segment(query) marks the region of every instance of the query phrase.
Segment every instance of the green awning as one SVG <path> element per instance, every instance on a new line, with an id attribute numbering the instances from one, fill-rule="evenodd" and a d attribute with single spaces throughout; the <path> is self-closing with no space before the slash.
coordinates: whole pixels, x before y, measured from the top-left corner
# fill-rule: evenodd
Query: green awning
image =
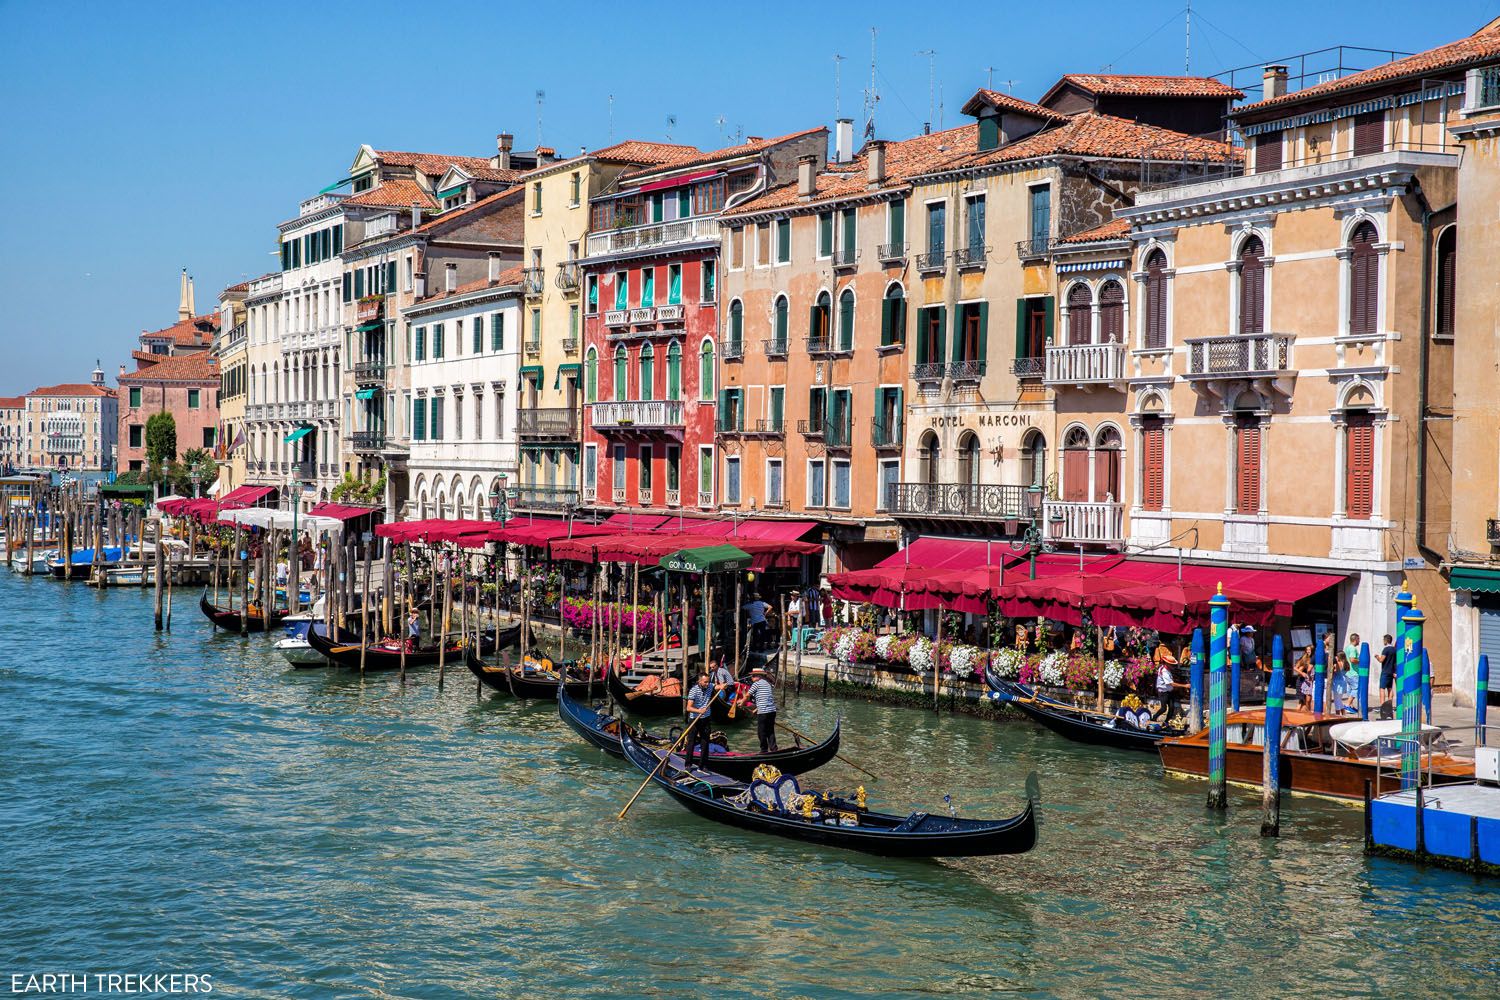
<path id="1" fill-rule="evenodd" d="M 356 399 L 366 400 L 374 398 L 379 389 L 372 387 L 358 389 L 354 394 Z"/>
<path id="2" fill-rule="evenodd" d="M 326 194 L 331 193 L 348 184 L 355 178 L 351 177 L 346 177 L 325 187 L 318 192 L 320 194 Z"/>
<path id="3" fill-rule="evenodd" d="M 438 191 L 438 199 L 442 200 L 459 193 L 463 191 L 465 184 L 460 184 L 453 187 Z"/>
<path id="4" fill-rule="evenodd" d="M 1500 570 L 1495 570 L 1472 567 L 1454 567 L 1450 573 L 1450 589 L 1454 591 L 1464 591 L 1500 594 Z"/>
<path id="5" fill-rule="evenodd" d="M 700 574 L 740 571 L 749 568 L 752 560 L 750 555 L 732 544 L 716 545 L 682 549 L 661 557 L 657 564 L 667 571 Z"/>
<path id="6" fill-rule="evenodd" d="M 578 373 L 581 369 L 581 364 L 577 363 L 565 363 L 558 366 L 555 378 L 554 389 L 556 390 L 561 388 L 561 380 L 565 374 L 572 373 Z"/>
<path id="7" fill-rule="evenodd" d="M 292 443 L 300 440 L 312 432 L 313 427 L 299 427 L 293 431 L 284 438 L 284 443 Z"/>
<path id="8" fill-rule="evenodd" d="M 538 365 L 528 365 L 519 367 L 519 377 L 522 378 L 534 377 L 539 386 L 543 382 L 544 366 Z"/>
<path id="9" fill-rule="evenodd" d="M 369 332 L 383 329 L 385 323 L 381 320 L 375 320 L 359 324 L 356 328 L 356 332 Z"/>

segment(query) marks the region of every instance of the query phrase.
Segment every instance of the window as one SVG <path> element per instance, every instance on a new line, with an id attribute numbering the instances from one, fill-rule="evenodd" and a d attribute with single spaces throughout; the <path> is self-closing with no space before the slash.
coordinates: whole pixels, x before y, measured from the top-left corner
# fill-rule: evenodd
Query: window
<path id="1" fill-rule="evenodd" d="M 927 244 L 929 255 L 940 255 L 945 252 L 946 240 L 946 203 L 938 202 L 927 205 Z"/>
<path id="2" fill-rule="evenodd" d="M 807 502 L 809 507 L 822 507 L 826 505 L 826 463 L 821 460 L 813 460 L 808 462 L 807 489 Z"/>
<path id="3" fill-rule="evenodd" d="M 627 392 L 628 355 L 625 345 L 621 344 L 616 347 L 614 355 L 613 386 L 613 400 L 620 401 L 627 399 Z"/>
<path id="4" fill-rule="evenodd" d="M 785 386 L 772 386 L 768 388 L 767 403 L 767 429 L 776 432 L 780 432 L 784 429 L 785 407 Z"/>
<path id="5" fill-rule="evenodd" d="M 743 303 L 737 299 L 730 304 L 729 317 L 729 332 L 727 346 L 728 352 L 737 355 L 741 354 L 743 349 Z"/>
<path id="6" fill-rule="evenodd" d="M 722 390 L 719 404 L 718 425 L 720 430 L 736 432 L 744 430 L 744 388 L 727 388 Z"/>
<path id="7" fill-rule="evenodd" d="M 1265 282 L 1264 245 L 1259 236 L 1251 235 L 1243 242 L 1238 258 L 1240 267 L 1239 282 L 1239 334 L 1256 334 L 1265 332 Z"/>
<path id="8" fill-rule="evenodd" d="M 1346 479 L 1345 513 L 1349 519 L 1367 520 L 1373 515 L 1374 424 L 1371 415 L 1363 411 L 1348 411 L 1344 420 Z"/>
<path id="9" fill-rule="evenodd" d="M 1074 425 L 1064 437 L 1062 460 L 1062 500 L 1070 502 L 1086 502 L 1089 498 L 1089 436 L 1086 429 Z"/>
<path id="10" fill-rule="evenodd" d="M 142 387 L 130 387 L 128 393 L 129 406 L 136 409 L 142 405 Z"/>
<path id="11" fill-rule="evenodd" d="M 613 449 L 612 474 L 612 484 L 615 491 L 624 491 L 626 487 L 626 449 L 624 445 L 615 445 Z"/>
<path id="12" fill-rule="evenodd" d="M 893 284 L 887 289 L 882 305 L 881 346 L 892 346 L 904 343 L 906 318 L 904 290 L 900 284 Z"/>
<path id="13" fill-rule="evenodd" d="M 741 459 L 737 456 L 728 456 L 725 460 L 725 478 L 724 503 L 735 505 L 740 504 L 741 484 Z"/>
<path id="14" fill-rule="evenodd" d="M 1385 145 L 1385 115 L 1383 111 L 1373 111 L 1354 116 L 1352 125 L 1353 135 L 1353 146 L 1352 155 L 1358 156 L 1381 152 Z"/>
<path id="15" fill-rule="evenodd" d="M 670 264 L 668 268 L 668 304 L 680 304 L 682 300 L 682 264 Z"/>
<path id="16" fill-rule="evenodd" d="M 674 444 L 667 444 L 665 454 L 666 490 L 675 492 L 680 489 L 681 461 L 681 446 Z"/>
<path id="17" fill-rule="evenodd" d="M 700 303 L 713 303 L 716 298 L 716 269 L 714 263 L 710 260 L 703 260 L 700 265 Z"/>
<path id="18" fill-rule="evenodd" d="M 743 269 L 744 227 L 737 226 L 730 229 L 729 238 L 729 266 L 731 270 Z"/>
<path id="19" fill-rule="evenodd" d="M 714 362 L 714 349 L 712 341 L 704 341 L 700 349 L 700 386 L 699 399 L 705 401 L 710 401 L 714 399 L 714 385 L 715 381 Z"/>
<path id="20" fill-rule="evenodd" d="M 1069 289 L 1066 302 L 1068 312 L 1066 322 L 1069 345 L 1084 345 L 1092 343 L 1092 294 L 1088 286 L 1082 282 L 1077 282 Z"/>
<path id="21" fill-rule="evenodd" d="M 1119 432 L 1115 427 L 1106 426 L 1099 431 L 1095 443 L 1093 477 L 1093 502 L 1111 502 L 1121 500 L 1120 480 L 1123 443 Z"/>
<path id="22" fill-rule="evenodd" d="M 905 201 L 896 200 L 888 203 L 887 224 L 887 236 L 891 255 L 898 256 L 903 253 L 905 240 Z"/>
<path id="23" fill-rule="evenodd" d="M 832 484 L 832 494 L 830 500 L 830 506 L 847 510 L 851 504 L 850 481 L 850 462 L 845 459 L 836 459 L 831 462 Z"/>
<path id="24" fill-rule="evenodd" d="M 953 359 L 954 363 L 965 363 L 984 362 L 986 354 L 986 339 L 988 302 L 958 304 L 954 334 Z"/>
<path id="25" fill-rule="evenodd" d="M 984 194 L 977 194 L 966 199 L 967 219 L 967 249 L 972 259 L 982 255 L 985 247 L 985 223 L 986 201 Z"/>
<path id="26" fill-rule="evenodd" d="M 872 428 L 874 444 L 878 447 L 900 445 L 902 429 L 902 391 L 901 387 L 882 386 L 876 388 L 874 424 Z"/>
<path id="27" fill-rule="evenodd" d="M 494 407 L 495 417 L 495 436 L 497 440 L 503 440 L 505 436 L 505 397 L 503 388 L 496 390 Z"/>
<path id="28" fill-rule="evenodd" d="M 699 453 L 698 482 L 700 495 L 698 499 L 701 506 L 713 505 L 714 489 L 714 450 L 712 446 L 700 446 Z"/>
<path id="29" fill-rule="evenodd" d="M 421 396 L 412 401 L 412 440 L 417 441 L 422 441 L 426 439 L 426 408 L 427 400 Z"/>
<path id="30" fill-rule="evenodd" d="M 1283 164 L 1283 134 L 1281 129 L 1259 135 L 1255 138 L 1254 153 L 1254 169 L 1257 174 L 1281 169 Z"/>
<path id="31" fill-rule="evenodd" d="M 825 351 L 831 348 L 830 336 L 831 320 L 831 297 L 826 290 L 819 293 L 810 310 L 809 333 L 809 351 Z"/>
<path id="32" fill-rule="evenodd" d="M 958 483 L 968 485 L 978 485 L 981 467 L 978 436 L 971 432 L 965 432 L 958 441 Z"/>
<path id="33" fill-rule="evenodd" d="M 1124 289 L 1119 281 L 1109 280 L 1101 286 L 1099 294 L 1099 342 L 1104 343 L 1122 343 L 1124 339 Z"/>
<path id="34" fill-rule="evenodd" d="M 594 315 L 598 312 L 599 292 L 599 280 L 597 275 L 589 274 L 586 279 L 586 311 L 588 315 Z"/>
<path id="35" fill-rule="evenodd" d="M 453 398 L 453 413 L 454 417 L 453 426 L 453 437 L 455 441 L 462 441 L 463 437 L 463 397 L 456 394 Z"/>
<path id="36" fill-rule="evenodd" d="M 403 291 L 410 292 L 413 290 L 414 282 L 414 259 L 412 255 L 407 255 L 404 259 L 405 266 L 404 270 L 403 287 Z M 339 232 L 342 232 L 342 227 L 339 227 Z"/>
<path id="37" fill-rule="evenodd" d="M 852 264 L 855 259 L 855 251 L 857 240 L 857 221 L 856 210 L 852 208 L 846 208 L 840 212 L 840 229 L 841 245 L 840 262 L 844 264 Z"/>
<path id="38" fill-rule="evenodd" d="M 654 400 L 654 347 L 648 342 L 641 347 L 639 357 L 639 375 L 638 398 L 642 400 Z"/>
<path id="39" fill-rule="evenodd" d="M 778 219 L 775 223 L 775 263 L 782 264 L 790 262 L 790 219 Z"/>
<path id="40" fill-rule="evenodd" d="M 664 221 L 664 195 L 660 192 L 649 194 L 648 199 L 650 218 L 651 223 L 659 223 Z"/>
<path id="41" fill-rule="evenodd" d="M 541 339 L 541 310 L 534 308 L 531 312 L 531 333 L 530 337 L 531 343 L 534 347 L 539 347 Z"/>
<path id="42" fill-rule="evenodd" d="M 669 400 L 677 400 L 681 398 L 681 344 L 674 341 L 668 346 L 667 355 L 666 392 L 665 398 Z"/>
<path id="43" fill-rule="evenodd" d="M 830 211 L 818 214 L 818 247 L 817 256 L 821 259 L 831 257 L 833 248 L 833 215 Z"/>
<path id="44" fill-rule="evenodd" d="M 644 444 L 639 447 L 638 464 L 638 492 L 643 495 L 643 499 L 651 496 L 653 485 L 654 450 L 651 445 Z"/>
<path id="45" fill-rule="evenodd" d="M 128 439 L 129 447 L 134 448 L 139 448 L 143 447 L 143 425 L 137 424 L 130 424 L 128 430 Z"/>
<path id="46" fill-rule="evenodd" d="M 1046 439 L 1040 432 L 1032 430 L 1022 441 L 1022 484 L 1029 488 L 1045 489 L 1046 484 Z"/>
<path id="47" fill-rule="evenodd" d="M 201 402 L 201 390 L 194 388 L 187 389 L 187 407 L 190 409 L 196 409 L 200 408 Z"/>
<path id="48" fill-rule="evenodd" d="M 681 188 L 676 195 L 676 219 L 687 219 L 691 214 L 691 202 L 690 193 L 687 188 Z"/>
<path id="49" fill-rule="evenodd" d="M 1379 257 L 1376 249 L 1377 233 L 1372 222 L 1364 221 L 1357 225 L 1350 237 L 1349 270 L 1349 333 L 1356 335 L 1373 335 L 1377 330 L 1379 322 Z"/>
<path id="50" fill-rule="evenodd" d="M 640 307 L 648 307 L 654 305 L 654 268 L 644 268 L 641 272 Z"/>
<path id="51" fill-rule="evenodd" d="M 855 296 L 853 290 L 846 287 L 840 295 L 839 308 L 838 351 L 853 351 L 855 322 Z"/>
<path id="52" fill-rule="evenodd" d="M 1235 419 L 1235 482 L 1234 513 L 1247 515 L 1259 513 L 1261 496 L 1261 420 L 1256 414 L 1238 414 Z"/>
<path id="53" fill-rule="evenodd" d="M 945 358 L 945 347 L 944 329 L 946 322 L 946 306 L 924 306 L 918 309 L 918 334 L 916 363 L 920 365 L 927 364 L 941 364 Z"/>
<path id="54" fill-rule="evenodd" d="M 784 492 L 784 476 L 783 461 L 779 459 L 768 459 L 766 467 L 766 507 L 779 507 L 783 504 Z"/>
<path id="55" fill-rule="evenodd" d="M 771 260 L 771 227 L 769 222 L 757 223 L 755 230 L 756 247 L 755 258 L 756 267 L 768 265 Z"/>
<path id="56" fill-rule="evenodd" d="M 585 401 L 591 403 L 598 401 L 598 357 L 597 350 L 591 346 L 586 352 L 584 365 Z"/>
<path id="57" fill-rule="evenodd" d="M 483 353 L 483 319 L 479 316 L 474 316 L 471 321 L 472 347 L 472 353 L 476 355 Z"/>
<path id="58" fill-rule="evenodd" d="M 777 296 L 774 308 L 774 320 L 772 353 L 782 354 L 786 353 L 789 334 L 789 301 L 785 295 Z"/>
<path id="59" fill-rule="evenodd" d="M 726 179 L 721 176 L 703 182 L 693 186 L 692 193 L 694 210 L 695 214 L 709 214 L 719 211 L 722 207 L 726 198 L 727 188 Z"/>
<path id="60" fill-rule="evenodd" d="M 539 215 L 542 211 L 542 184 L 539 182 L 534 182 L 532 186 L 532 206 L 531 210 L 533 215 Z"/>
<path id="61" fill-rule="evenodd" d="M 581 173 L 576 171 L 570 175 L 570 207 L 576 207 L 580 205 L 581 199 Z"/>
<path id="62" fill-rule="evenodd" d="M 836 388 L 830 390 L 827 397 L 829 407 L 824 430 L 825 441 L 828 445 L 847 446 L 851 443 L 852 417 L 851 402 L 851 390 L 847 388 Z"/>
<path id="63" fill-rule="evenodd" d="M 1143 347 L 1149 350 L 1165 349 L 1167 342 L 1167 264 L 1165 254 L 1159 249 L 1153 249 L 1147 256 L 1145 263 L 1145 278 L 1143 338 Z"/>
<path id="64" fill-rule="evenodd" d="M 1164 507 L 1165 465 L 1164 449 L 1165 439 L 1165 426 L 1161 417 L 1146 417 L 1141 424 L 1141 489 L 1140 508 L 1149 511 L 1162 511 Z"/>
<path id="65" fill-rule="evenodd" d="M 427 328 L 424 326 L 418 326 L 415 331 L 415 344 L 413 356 L 414 360 L 421 361 L 426 359 L 426 346 Z"/>
<path id="66" fill-rule="evenodd" d="M 432 356 L 435 361 L 444 357 L 444 324 L 438 323 L 433 326 L 432 331 Z"/>
<path id="67" fill-rule="evenodd" d="M 1437 245 L 1435 331 L 1436 335 L 1451 337 L 1455 332 L 1456 252 L 1456 227 L 1450 226 L 1440 236 Z"/>
<path id="68" fill-rule="evenodd" d="M 505 332 L 505 317 L 503 313 L 497 312 L 490 316 L 491 350 L 497 352 L 504 350 Z"/>
<path id="69" fill-rule="evenodd" d="M 614 310 L 622 311 L 628 308 L 628 273 L 623 271 L 614 273 Z"/>
<path id="70" fill-rule="evenodd" d="M 1030 189 L 1030 231 L 1033 248 L 1045 248 L 1050 240 L 1051 226 L 1050 220 L 1051 212 L 1050 186 L 1044 185 Z"/>
<path id="71" fill-rule="evenodd" d="M 429 435 L 431 440 L 438 441 L 442 440 L 443 436 L 444 396 L 435 396 L 429 402 Z"/>
<path id="72" fill-rule="evenodd" d="M 576 345 L 579 334 L 579 307 L 575 304 L 569 304 L 569 313 L 568 339 Z"/>
<path id="73" fill-rule="evenodd" d="M 824 429 L 827 410 L 827 389 L 823 387 L 813 387 L 809 389 L 808 428 L 812 433 L 821 434 Z"/>
<path id="74" fill-rule="evenodd" d="M 584 446 L 582 458 L 582 481 L 588 489 L 592 489 L 596 486 L 597 478 L 597 445 L 589 444 Z"/>

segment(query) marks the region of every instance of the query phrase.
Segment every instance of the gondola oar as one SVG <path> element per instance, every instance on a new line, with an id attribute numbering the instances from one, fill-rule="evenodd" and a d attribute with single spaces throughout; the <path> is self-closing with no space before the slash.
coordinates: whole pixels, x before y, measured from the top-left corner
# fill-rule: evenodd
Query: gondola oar
<path id="1" fill-rule="evenodd" d="M 871 781 L 879 781 L 879 776 L 857 764 L 840 754 L 834 754 L 836 758 L 870 777 Z M 817 743 L 813 739 L 778 721 L 776 724 L 778 728 L 784 729 L 800 739 L 805 740 L 811 743 Z"/>
<path id="2" fill-rule="evenodd" d="M 656 768 L 649 773 L 646 779 L 619 813 L 616 819 L 623 819 L 636 800 L 664 766 L 670 757 L 682 744 L 693 731 L 698 722 L 705 720 L 706 713 L 687 727 L 685 731 L 665 754 L 663 754 Z"/>

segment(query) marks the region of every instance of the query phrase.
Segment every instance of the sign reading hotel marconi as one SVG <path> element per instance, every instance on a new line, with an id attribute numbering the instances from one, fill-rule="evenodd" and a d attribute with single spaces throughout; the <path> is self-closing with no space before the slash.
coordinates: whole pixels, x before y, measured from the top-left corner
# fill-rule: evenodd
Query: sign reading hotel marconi
<path id="1" fill-rule="evenodd" d="M 384 301 L 384 296 L 369 296 L 358 300 L 356 311 L 356 322 L 362 323 L 380 320 Z"/>

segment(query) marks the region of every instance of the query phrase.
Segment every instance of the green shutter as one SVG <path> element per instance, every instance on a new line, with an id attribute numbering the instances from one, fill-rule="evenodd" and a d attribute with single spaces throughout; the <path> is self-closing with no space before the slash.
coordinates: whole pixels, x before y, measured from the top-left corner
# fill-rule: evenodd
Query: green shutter
<path id="1" fill-rule="evenodd" d="M 952 336 L 952 342 L 949 346 L 951 354 L 950 360 L 953 364 L 962 360 L 960 356 L 962 348 L 962 336 L 965 310 L 966 305 L 957 305 L 955 309 Z"/>
<path id="2" fill-rule="evenodd" d="M 498 312 L 491 315 L 491 350 L 497 352 L 502 351 L 504 342 L 504 330 L 503 326 L 504 314 Z"/>
<path id="3" fill-rule="evenodd" d="M 842 239 L 843 247 L 847 254 L 852 255 L 856 241 L 856 215 L 854 209 L 847 209 L 843 211 L 842 228 Z"/>
<path id="4" fill-rule="evenodd" d="M 905 209 L 904 202 L 899 200 L 891 203 L 890 216 L 890 242 L 900 251 L 905 241 L 904 231 Z"/>
<path id="5" fill-rule="evenodd" d="M 809 318 L 808 334 L 811 338 L 816 335 L 818 326 L 818 308 L 815 303 L 809 310 Z"/>
<path id="6" fill-rule="evenodd" d="M 928 341 L 925 332 L 928 320 L 925 314 L 930 307 L 918 307 L 917 313 L 919 328 L 919 334 L 916 349 L 916 363 L 920 365 L 929 362 L 927 347 Z"/>
<path id="7" fill-rule="evenodd" d="M 819 256 L 828 256 L 832 253 L 833 230 L 833 216 L 831 212 L 826 212 L 819 215 Z"/>
<path id="8" fill-rule="evenodd" d="M 354 294 L 356 299 L 364 297 L 364 273 L 362 267 L 354 272 L 355 277 Z"/>
<path id="9" fill-rule="evenodd" d="M 938 337 L 934 361 L 941 361 L 945 354 L 947 327 L 947 314 L 945 305 L 936 306 L 938 313 L 938 321 L 937 325 Z"/>
<path id="10" fill-rule="evenodd" d="M 988 301 L 983 301 L 978 304 L 978 323 L 979 327 L 978 348 L 978 359 L 982 362 L 987 360 L 987 335 L 988 313 Z"/>
<path id="11" fill-rule="evenodd" d="M 413 439 L 419 441 L 425 440 L 426 434 L 426 400 L 422 398 L 413 399 Z"/>
<path id="12" fill-rule="evenodd" d="M 386 264 L 386 281 L 385 288 L 387 293 L 393 293 L 396 289 L 396 265 L 395 261 L 391 261 Z"/>
<path id="13" fill-rule="evenodd" d="M 853 346 L 854 324 L 854 312 L 855 304 L 852 296 L 841 295 L 840 302 L 840 328 L 838 338 L 839 347 L 844 350 L 852 350 Z"/>
<path id="14" fill-rule="evenodd" d="M 1051 295 L 1043 298 L 1044 318 L 1044 342 L 1047 347 L 1053 345 L 1055 301 Z"/>
<path id="15" fill-rule="evenodd" d="M 883 346 L 887 346 L 893 343 L 892 336 L 892 330 L 893 300 L 889 298 L 884 298 L 881 305 L 881 338 L 879 343 Z"/>
<path id="16" fill-rule="evenodd" d="M 777 262 L 787 262 L 790 258 L 790 221 L 784 219 L 777 222 Z"/>
<path id="17" fill-rule="evenodd" d="M 1016 302 L 1015 359 L 1026 357 L 1026 329 L 1028 312 L 1027 299 L 1019 298 Z"/>

